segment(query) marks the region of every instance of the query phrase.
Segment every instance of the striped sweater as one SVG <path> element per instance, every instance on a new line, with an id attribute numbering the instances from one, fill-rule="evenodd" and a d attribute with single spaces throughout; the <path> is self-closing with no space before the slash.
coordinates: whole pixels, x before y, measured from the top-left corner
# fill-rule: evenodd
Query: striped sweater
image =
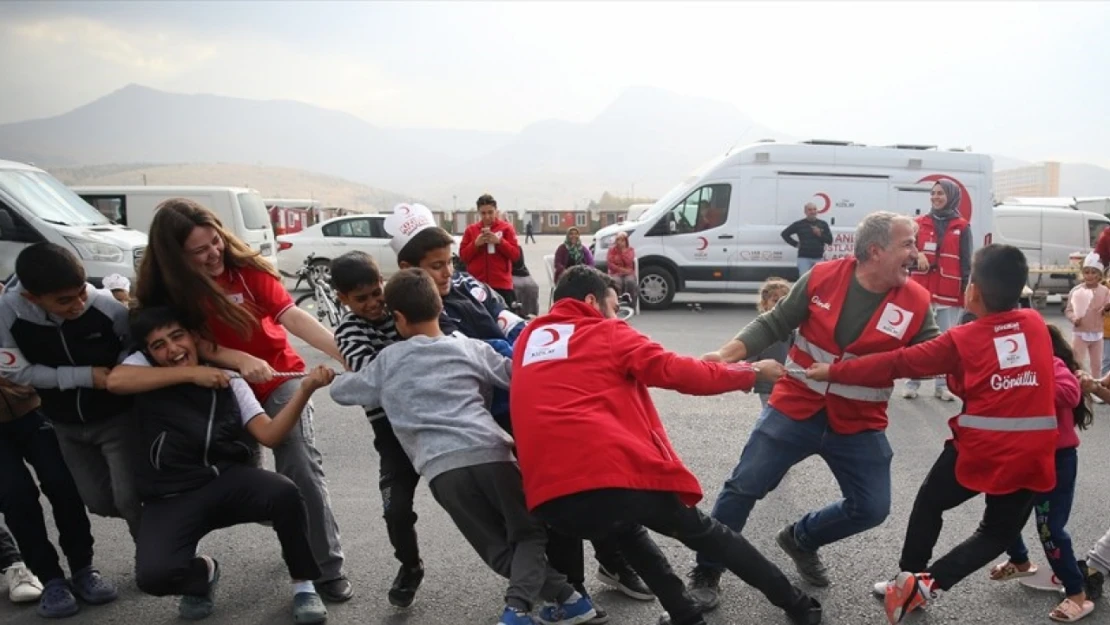
<path id="1" fill-rule="evenodd" d="M 379 321 L 368 320 L 348 312 L 341 321 L 334 334 L 337 345 L 351 371 L 360 371 L 368 365 L 388 346 L 404 339 L 398 333 L 391 313 Z M 386 415 L 384 411 L 379 407 L 366 411 L 367 417 L 371 422 Z"/>

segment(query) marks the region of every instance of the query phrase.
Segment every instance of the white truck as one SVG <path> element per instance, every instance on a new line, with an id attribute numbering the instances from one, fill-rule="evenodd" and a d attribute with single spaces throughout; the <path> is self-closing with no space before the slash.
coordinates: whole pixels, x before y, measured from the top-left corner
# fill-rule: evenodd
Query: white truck
<path id="1" fill-rule="evenodd" d="M 133 281 L 147 243 L 146 235 L 133 229 L 113 223 L 44 170 L 22 163 L 0 160 L 0 277 L 5 283 L 14 274 L 15 260 L 22 249 L 41 241 L 48 241 L 70 249 L 83 264 L 89 281 L 98 287 L 102 286 L 102 278 L 112 274 L 119 274 Z"/>
<path id="2" fill-rule="evenodd" d="M 1103 230 L 1110 226 L 1110 219 L 1101 214 L 1060 206 L 1004 203 L 994 207 L 995 241 L 1016 246 L 1025 253 L 1030 269 L 1029 283 L 1040 299 L 1048 295 L 1067 294 L 1078 280 L 1080 263 L 1083 257 L 1092 250 Z"/>
<path id="3" fill-rule="evenodd" d="M 786 226 L 804 217 L 804 205 L 812 202 L 833 231 L 834 243 L 826 247 L 825 258 L 841 257 L 853 252 L 855 227 L 863 216 L 882 209 L 914 217 L 930 211 L 930 189 L 941 178 L 953 181 L 962 189 L 961 211 L 970 220 L 976 248 L 991 242 L 993 230 L 992 157 L 956 150 L 942 151 L 930 146 L 904 145 L 874 147 L 848 142 L 814 140 L 796 144 L 764 142 L 735 149 L 703 166 L 661 198 L 637 220 L 601 228 L 594 236 L 594 254 L 599 267 L 604 268 L 608 250 L 617 232 L 626 231 L 638 257 L 641 306 L 650 309 L 667 308 L 678 291 L 754 293 L 769 276 L 797 280 L 796 251 L 779 235 Z"/>

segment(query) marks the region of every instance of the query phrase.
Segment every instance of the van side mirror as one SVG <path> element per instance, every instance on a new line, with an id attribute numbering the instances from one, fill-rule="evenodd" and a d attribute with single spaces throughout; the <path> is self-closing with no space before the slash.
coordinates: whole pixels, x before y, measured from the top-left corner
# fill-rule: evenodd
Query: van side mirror
<path id="1" fill-rule="evenodd" d="M 16 229 L 13 218 L 7 210 L 0 209 L 0 236 L 12 236 Z"/>
<path id="2" fill-rule="evenodd" d="M 668 220 L 668 231 L 671 233 L 675 233 L 677 230 L 677 222 L 672 218 Z"/>

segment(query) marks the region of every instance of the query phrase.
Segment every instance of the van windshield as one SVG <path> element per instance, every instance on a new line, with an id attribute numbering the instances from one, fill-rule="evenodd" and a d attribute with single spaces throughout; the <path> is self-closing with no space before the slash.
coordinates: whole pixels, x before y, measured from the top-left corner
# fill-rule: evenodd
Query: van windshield
<path id="1" fill-rule="evenodd" d="M 725 159 L 728 155 L 726 155 L 712 159 L 699 167 L 680 183 L 673 188 L 639 216 L 638 221 L 647 221 L 672 208 L 677 201 L 683 198 L 698 180 Z"/>
<path id="2" fill-rule="evenodd" d="M 74 226 L 103 225 L 112 224 L 109 220 L 56 179 L 45 172 L 14 170 L 0 171 L 0 188 L 42 220 L 54 224 Z"/>

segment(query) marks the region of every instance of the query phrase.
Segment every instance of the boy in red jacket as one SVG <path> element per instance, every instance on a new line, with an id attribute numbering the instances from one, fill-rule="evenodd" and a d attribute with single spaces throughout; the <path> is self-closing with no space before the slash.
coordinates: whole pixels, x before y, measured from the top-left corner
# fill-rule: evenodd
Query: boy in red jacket
<path id="1" fill-rule="evenodd" d="M 644 528 L 671 536 L 693 549 L 712 553 L 747 583 L 762 591 L 772 603 L 786 611 L 795 624 L 815 624 L 821 621 L 821 606 L 793 585 L 745 539 L 694 507 L 703 495 L 696 477 L 687 470 L 671 445 L 648 393 L 650 385 L 699 396 L 752 389 L 757 377 L 771 382 L 785 374 L 782 365 L 772 360 L 731 365 L 706 362 L 668 352 L 615 317 L 618 300 L 613 280 L 593 267 L 575 266 L 565 271 L 555 290 L 555 307 L 525 328 L 515 345 L 510 409 L 528 509 L 559 531 L 579 537 L 612 541 L 669 613 L 659 623 L 682 625 L 704 625 L 701 609 L 685 592 L 684 585 Z"/>
<path id="2" fill-rule="evenodd" d="M 1057 434 L 1052 343 L 1045 323 L 1037 311 L 1016 308 L 1029 271 L 1023 253 L 1013 246 L 993 244 L 980 249 L 974 256 L 970 281 L 965 293 L 966 308 L 978 318 L 920 345 L 829 364 L 814 364 L 806 371 L 809 378 L 821 382 L 888 387 L 897 378 L 918 378 L 946 374 L 950 390 L 964 401 L 962 412 L 948 421 L 953 434 L 918 492 L 909 521 L 896 579 L 874 585 L 876 593 L 884 595 L 888 620 L 895 624 L 1001 554 L 1020 534 L 1032 510 L 1035 493 L 1051 491 L 1055 484 L 1055 451 Z M 941 558 L 928 565 L 942 526 L 942 514 L 983 493 L 987 499 L 983 518 L 973 535 Z"/>
<path id="3" fill-rule="evenodd" d="M 512 278 L 512 264 L 521 257 L 521 251 L 514 228 L 510 223 L 499 218 L 496 200 L 490 194 L 483 194 L 477 201 L 477 207 L 480 217 L 479 221 L 466 227 L 459 248 L 460 259 L 466 264 L 468 273 L 491 287 L 498 292 L 510 307 L 516 300 Z"/>

